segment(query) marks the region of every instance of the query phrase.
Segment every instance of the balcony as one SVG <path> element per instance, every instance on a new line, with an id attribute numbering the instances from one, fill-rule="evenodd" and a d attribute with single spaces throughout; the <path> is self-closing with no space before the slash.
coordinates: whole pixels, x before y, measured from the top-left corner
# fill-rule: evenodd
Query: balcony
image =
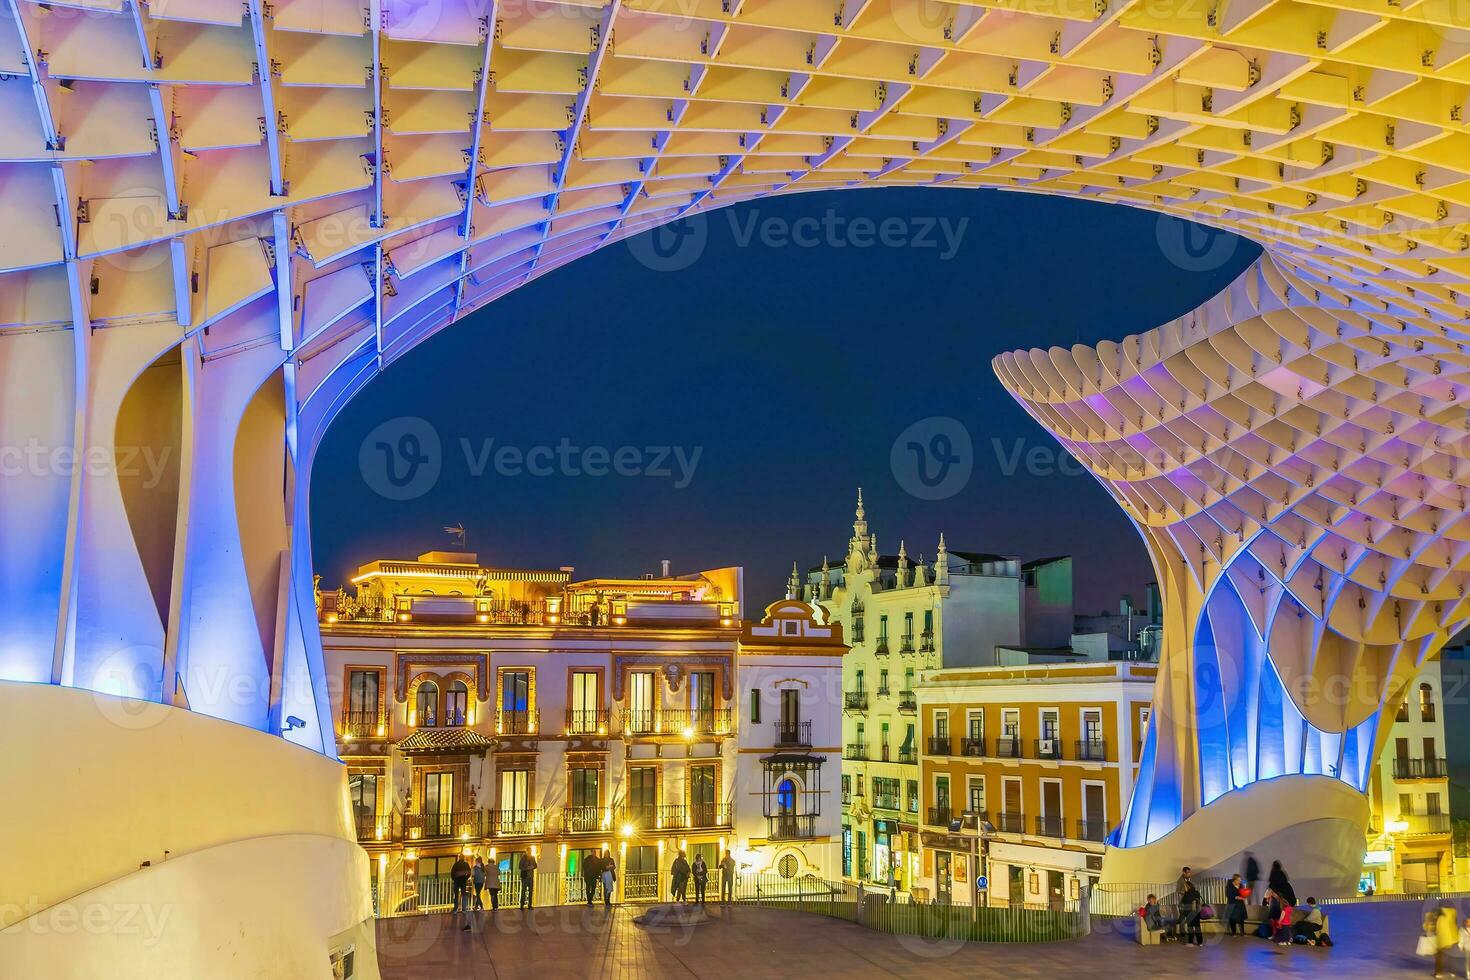
<path id="1" fill-rule="evenodd" d="M 696 709 L 639 709 L 627 708 L 623 714 L 623 735 L 644 736 L 679 736 L 690 738 L 732 734 L 732 717 L 730 708 Z"/>
<path id="2" fill-rule="evenodd" d="M 401 816 L 402 837 L 408 840 L 427 840 L 488 837 L 491 831 L 486 819 L 487 813 L 481 810 L 463 810 L 422 813 L 406 813 Z"/>
<path id="3" fill-rule="evenodd" d="M 361 843 L 370 843 L 376 841 L 383 841 L 391 839 L 393 835 L 393 816 L 389 815 L 360 812 L 354 812 L 354 818 L 357 840 Z"/>
<path id="4" fill-rule="evenodd" d="M 926 653 L 934 652 L 935 648 L 933 630 L 923 630 L 920 635 L 919 652 Z"/>
<path id="5" fill-rule="evenodd" d="M 1393 778 L 1397 780 L 1420 779 L 1447 779 L 1447 767 L 1446 760 L 1441 758 L 1414 758 L 1401 757 L 1393 759 Z"/>
<path id="6" fill-rule="evenodd" d="M 1103 762 L 1107 760 L 1106 742 L 1100 739 L 1085 739 L 1075 741 L 1076 761 Z"/>
<path id="7" fill-rule="evenodd" d="M 857 617 L 852 620 L 851 640 L 855 644 L 862 643 L 864 639 L 864 625 L 862 617 Z"/>
<path id="8" fill-rule="evenodd" d="M 1060 760 L 1062 756 L 1061 740 L 1055 737 L 1042 737 L 1034 740 L 1036 755 L 1036 759 L 1053 760 Z"/>
<path id="9" fill-rule="evenodd" d="M 791 721 L 781 720 L 777 722 L 776 741 L 776 746 L 783 748 L 808 748 L 812 746 L 811 721 Z"/>
<path id="10" fill-rule="evenodd" d="M 947 735 L 929 736 L 926 740 L 926 750 L 929 755 L 943 757 L 952 754 L 952 739 Z"/>
<path id="11" fill-rule="evenodd" d="M 1449 813 L 1420 814 L 1400 813 L 1398 821 L 1388 821 L 1387 828 L 1390 832 L 1406 835 L 1421 835 L 1448 834 L 1451 830 L 1451 819 Z"/>
<path id="12" fill-rule="evenodd" d="M 997 814 L 994 824 L 1000 832 L 1021 834 L 1025 832 L 1025 822 L 1023 814 L 1019 812 L 1002 812 Z"/>
<path id="13" fill-rule="evenodd" d="M 544 833 L 544 811 L 539 808 L 488 811 L 494 836 L 539 836 Z"/>
<path id="14" fill-rule="evenodd" d="M 1051 815 L 1035 817 L 1035 832 L 1037 836 L 1059 839 L 1065 837 L 1065 823 L 1062 817 Z"/>
<path id="15" fill-rule="evenodd" d="M 534 709 L 521 709 L 515 710 L 502 708 L 497 712 L 496 733 L 502 735 L 522 736 L 535 735 L 538 731 L 538 712 Z"/>
<path id="16" fill-rule="evenodd" d="M 880 698 L 887 698 L 891 696 L 891 688 L 885 684 L 881 684 L 876 691 L 876 696 Z"/>
<path id="17" fill-rule="evenodd" d="M 1105 842 L 1108 831 L 1107 822 L 1099 820 L 1078 819 L 1076 830 L 1076 839 L 1097 843 Z"/>
<path id="18" fill-rule="evenodd" d="M 977 737 L 966 737 L 961 740 L 961 755 L 968 757 L 983 757 L 985 754 L 985 739 Z"/>
<path id="19" fill-rule="evenodd" d="M 917 706 L 916 695 L 912 690 L 900 691 L 900 697 L 898 706 L 899 712 L 913 713 L 917 711 Z"/>
<path id="20" fill-rule="evenodd" d="M 768 816 L 768 838 L 773 841 L 809 839 L 816 837 L 816 814 L 781 814 Z"/>
<path id="21" fill-rule="evenodd" d="M 843 757 L 849 760 L 866 761 L 868 758 L 868 748 L 866 742 L 856 742 L 854 743 L 847 743 L 844 748 Z"/>
<path id="22" fill-rule="evenodd" d="M 616 821 L 616 810 L 611 807 L 582 805 L 564 807 L 562 811 L 562 821 L 563 831 L 567 833 L 605 833 L 614 830 Z"/>
<path id="23" fill-rule="evenodd" d="M 688 829 L 711 828 L 729 826 L 731 819 L 730 807 L 726 804 L 708 803 L 686 805 L 663 805 L 658 808 L 660 829 Z"/>
<path id="24" fill-rule="evenodd" d="M 876 642 L 874 650 L 875 655 L 887 655 L 890 653 L 888 639 L 886 636 L 880 636 Z"/>
<path id="25" fill-rule="evenodd" d="M 844 693 L 844 710 L 848 711 L 867 712 L 869 703 L 868 693 L 864 690 L 858 690 Z"/>
<path id="26" fill-rule="evenodd" d="M 624 896 L 628 901 L 643 900 L 655 900 L 659 898 L 659 873 L 655 872 L 633 873 L 626 874 L 623 878 Z"/>
<path id="27" fill-rule="evenodd" d="M 901 640 L 899 653 L 902 655 L 913 655 L 915 652 L 914 636 L 910 635 L 906 635 Z"/>
<path id="28" fill-rule="evenodd" d="M 1003 735 L 996 740 L 995 757 L 1000 758 L 1019 759 L 1023 757 L 1021 739 L 1012 735 Z"/>
<path id="29" fill-rule="evenodd" d="M 344 711 L 338 732 L 344 741 L 350 741 L 354 739 L 378 739 L 386 737 L 388 730 L 386 714 L 375 710 L 368 711 Z"/>
<path id="30" fill-rule="evenodd" d="M 926 824 L 933 826 L 948 827 L 954 818 L 954 814 L 949 805 L 929 806 L 926 811 Z"/>
<path id="31" fill-rule="evenodd" d="M 622 820 L 635 828 L 642 830 L 656 830 L 659 826 L 659 807 L 652 803 L 639 802 L 631 804 L 625 804 L 622 811 Z"/>
<path id="32" fill-rule="evenodd" d="M 566 714 L 566 735 L 576 735 L 605 737 L 609 734 L 610 714 L 606 709 L 567 709 Z"/>
<path id="33" fill-rule="evenodd" d="M 918 760 L 918 752 L 912 747 L 905 748 L 901 747 L 898 752 L 897 757 L 897 762 L 901 764 L 917 764 Z"/>
<path id="34" fill-rule="evenodd" d="M 900 797 L 896 794 L 881 794 L 875 793 L 873 800 L 873 807 L 876 809 L 883 809 L 897 812 L 901 810 L 901 802 Z"/>

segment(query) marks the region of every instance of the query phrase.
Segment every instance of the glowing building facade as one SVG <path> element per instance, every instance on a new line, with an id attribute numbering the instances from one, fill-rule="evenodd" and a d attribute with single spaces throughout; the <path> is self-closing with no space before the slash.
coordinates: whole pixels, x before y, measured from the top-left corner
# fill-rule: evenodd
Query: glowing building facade
<path id="1" fill-rule="evenodd" d="M 1174 324 L 1098 350 L 1009 355 L 996 364 L 1006 383 L 1116 494 L 1152 548 L 1165 604 L 1164 675 L 1138 793 L 1116 840 L 1148 864 L 1175 864 L 1169 832 L 1212 811 L 1222 848 L 1280 832 L 1232 810 L 1249 793 L 1254 809 L 1330 813 L 1301 846 L 1340 871 L 1367 818 L 1362 796 L 1387 708 L 1463 617 L 1462 453 L 1467 262 L 1465 26 L 1451 4 L 1356 5 L 1263 0 L 1225 5 L 884 0 L 727 2 L 249 1 L 10 0 L 0 8 L 0 435 L 7 475 L 0 511 L 0 591 L 9 600 L 0 679 L 91 690 L 185 708 L 331 756 L 336 737 L 313 601 L 308 505 L 315 448 L 337 411 L 387 365 L 458 318 L 590 251 L 672 220 L 772 194 L 875 185 L 1002 189 L 1089 197 L 1196 219 L 1264 242 L 1268 254 L 1222 296 Z M 1329 676 L 1349 677 L 1354 694 L 1331 705 L 1295 685 Z"/>

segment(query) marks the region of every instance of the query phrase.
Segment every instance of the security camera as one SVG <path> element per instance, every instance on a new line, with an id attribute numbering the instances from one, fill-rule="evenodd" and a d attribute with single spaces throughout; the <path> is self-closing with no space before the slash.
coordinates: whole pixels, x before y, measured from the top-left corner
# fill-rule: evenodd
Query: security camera
<path id="1" fill-rule="evenodd" d="M 288 716 L 286 720 L 286 727 L 282 731 L 288 731 L 299 728 L 304 728 L 306 723 L 300 718 L 296 716 Z"/>

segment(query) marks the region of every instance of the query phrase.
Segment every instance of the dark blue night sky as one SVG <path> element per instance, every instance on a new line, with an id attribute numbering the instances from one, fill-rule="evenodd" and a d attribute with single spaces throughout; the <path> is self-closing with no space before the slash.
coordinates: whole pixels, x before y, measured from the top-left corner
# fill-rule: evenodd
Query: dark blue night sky
<path id="1" fill-rule="evenodd" d="M 677 572 L 730 564 L 745 565 L 749 613 L 778 597 L 792 561 L 842 560 L 859 484 L 881 549 L 931 557 L 941 529 L 950 548 L 1034 557 L 1072 553 L 1079 612 L 1112 607 L 1124 591 L 1139 598 L 1152 573 L 1137 534 L 1101 487 L 1070 464 L 1057 474 L 1053 442 L 1004 392 L 989 367 L 992 355 L 1011 348 L 1118 339 L 1179 315 L 1221 289 L 1259 253 L 1253 244 L 1133 209 L 1029 195 L 947 190 L 896 189 L 798 195 L 714 213 L 681 236 L 616 244 L 518 290 L 443 332 L 393 365 L 348 406 L 325 438 L 313 475 L 313 535 L 317 567 L 328 585 L 342 581 L 362 562 L 450 546 L 442 526 L 461 522 L 485 563 L 537 567 L 576 566 L 577 576 L 642 574 L 667 557 Z M 358 456 L 372 430 L 402 415 L 423 418 L 440 438 L 440 476 L 420 497 L 396 502 L 375 492 Z M 915 478 L 921 460 L 935 489 Z"/>

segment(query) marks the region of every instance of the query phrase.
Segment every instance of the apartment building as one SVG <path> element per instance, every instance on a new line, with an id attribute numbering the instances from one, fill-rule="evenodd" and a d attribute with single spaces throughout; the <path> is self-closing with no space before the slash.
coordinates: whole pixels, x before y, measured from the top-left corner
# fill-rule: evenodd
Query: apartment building
<path id="1" fill-rule="evenodd" d="M 847 880 L 909 889 L 919 876 L 920 789 L 917 678 L 924 671 L 944 667 L 994 665 L 1003 648 L 1021 646 L 1026 640 L 1023 568 L 1017 560 L 986 553 L 950 551 L 940 533 L 933 561 L 912 560 L 902 541 L 896 555 L 881 554 L 860 491 L 844 562 L 834 567 L 827 561 L 807 574 L 806 597 L 822 608 L 829 622 L 841 625 L 851 648 L 843 662 L 842 875 Z M 1071 618 L 1049 607 L 1040 632 L 1060 636 Z M 1047 599 L 1055 603 L 1063 595 L 1058 582 L 1047 582 Z M 1070 576 L 1070 561 L 1057 565 Z"/>
<path id="2" fill-rule="evenodd" d="M 1360 888 L 1382 893 L 1424 894 L 1458 889 L 1466 884 L 1457 872 L 1453 838 L 1445 718 L 1447 706 L 1441 659 L 1426 663 L 1408 685 L 1369 783 L 1370 816 Z"/>
<path id="3" fill-rule="evenodd" d="M 1105 841 L 1131 795 L 1141 754 L 1157 670 L 1154 665 L 1126 662 L 1085 662 L 1040 666 L 936 669 L 922 672 L 916 693 L 922 737 L 919 775 L 922 830 L 920 870 L 914 892 L 948 904 L 1043 905 L 1076 899 L 1100 872 Z"/>
<path id="4" fill-rule="evenodd" d="M 540 874 L 559 871 L 558 896 L 540 896 L 542 903 L 577 897 L 582 859 L 603 849 L 619 858 L 621 898 L 665 897 L 673 852 L 702 853 L 711 867 L 734 841 L 736 660 L 742 633 L 740 568 L 725 568 L 689 574 L 571 581 L 571 569 L 486 568 L 472 553 L 433 552 L 412 561 L 374 561 L 353 578 L 354 591 L 319 593 L 319 616 L 338 729 L 338 753 L 347 766 L 359 840 L 375 857 L 375 874 L 412 900 L 431 891 L 414 883 L 443 879 L 459 852 L 496 860 L 513 881 L 523 855 L 536 855 Z"/>

